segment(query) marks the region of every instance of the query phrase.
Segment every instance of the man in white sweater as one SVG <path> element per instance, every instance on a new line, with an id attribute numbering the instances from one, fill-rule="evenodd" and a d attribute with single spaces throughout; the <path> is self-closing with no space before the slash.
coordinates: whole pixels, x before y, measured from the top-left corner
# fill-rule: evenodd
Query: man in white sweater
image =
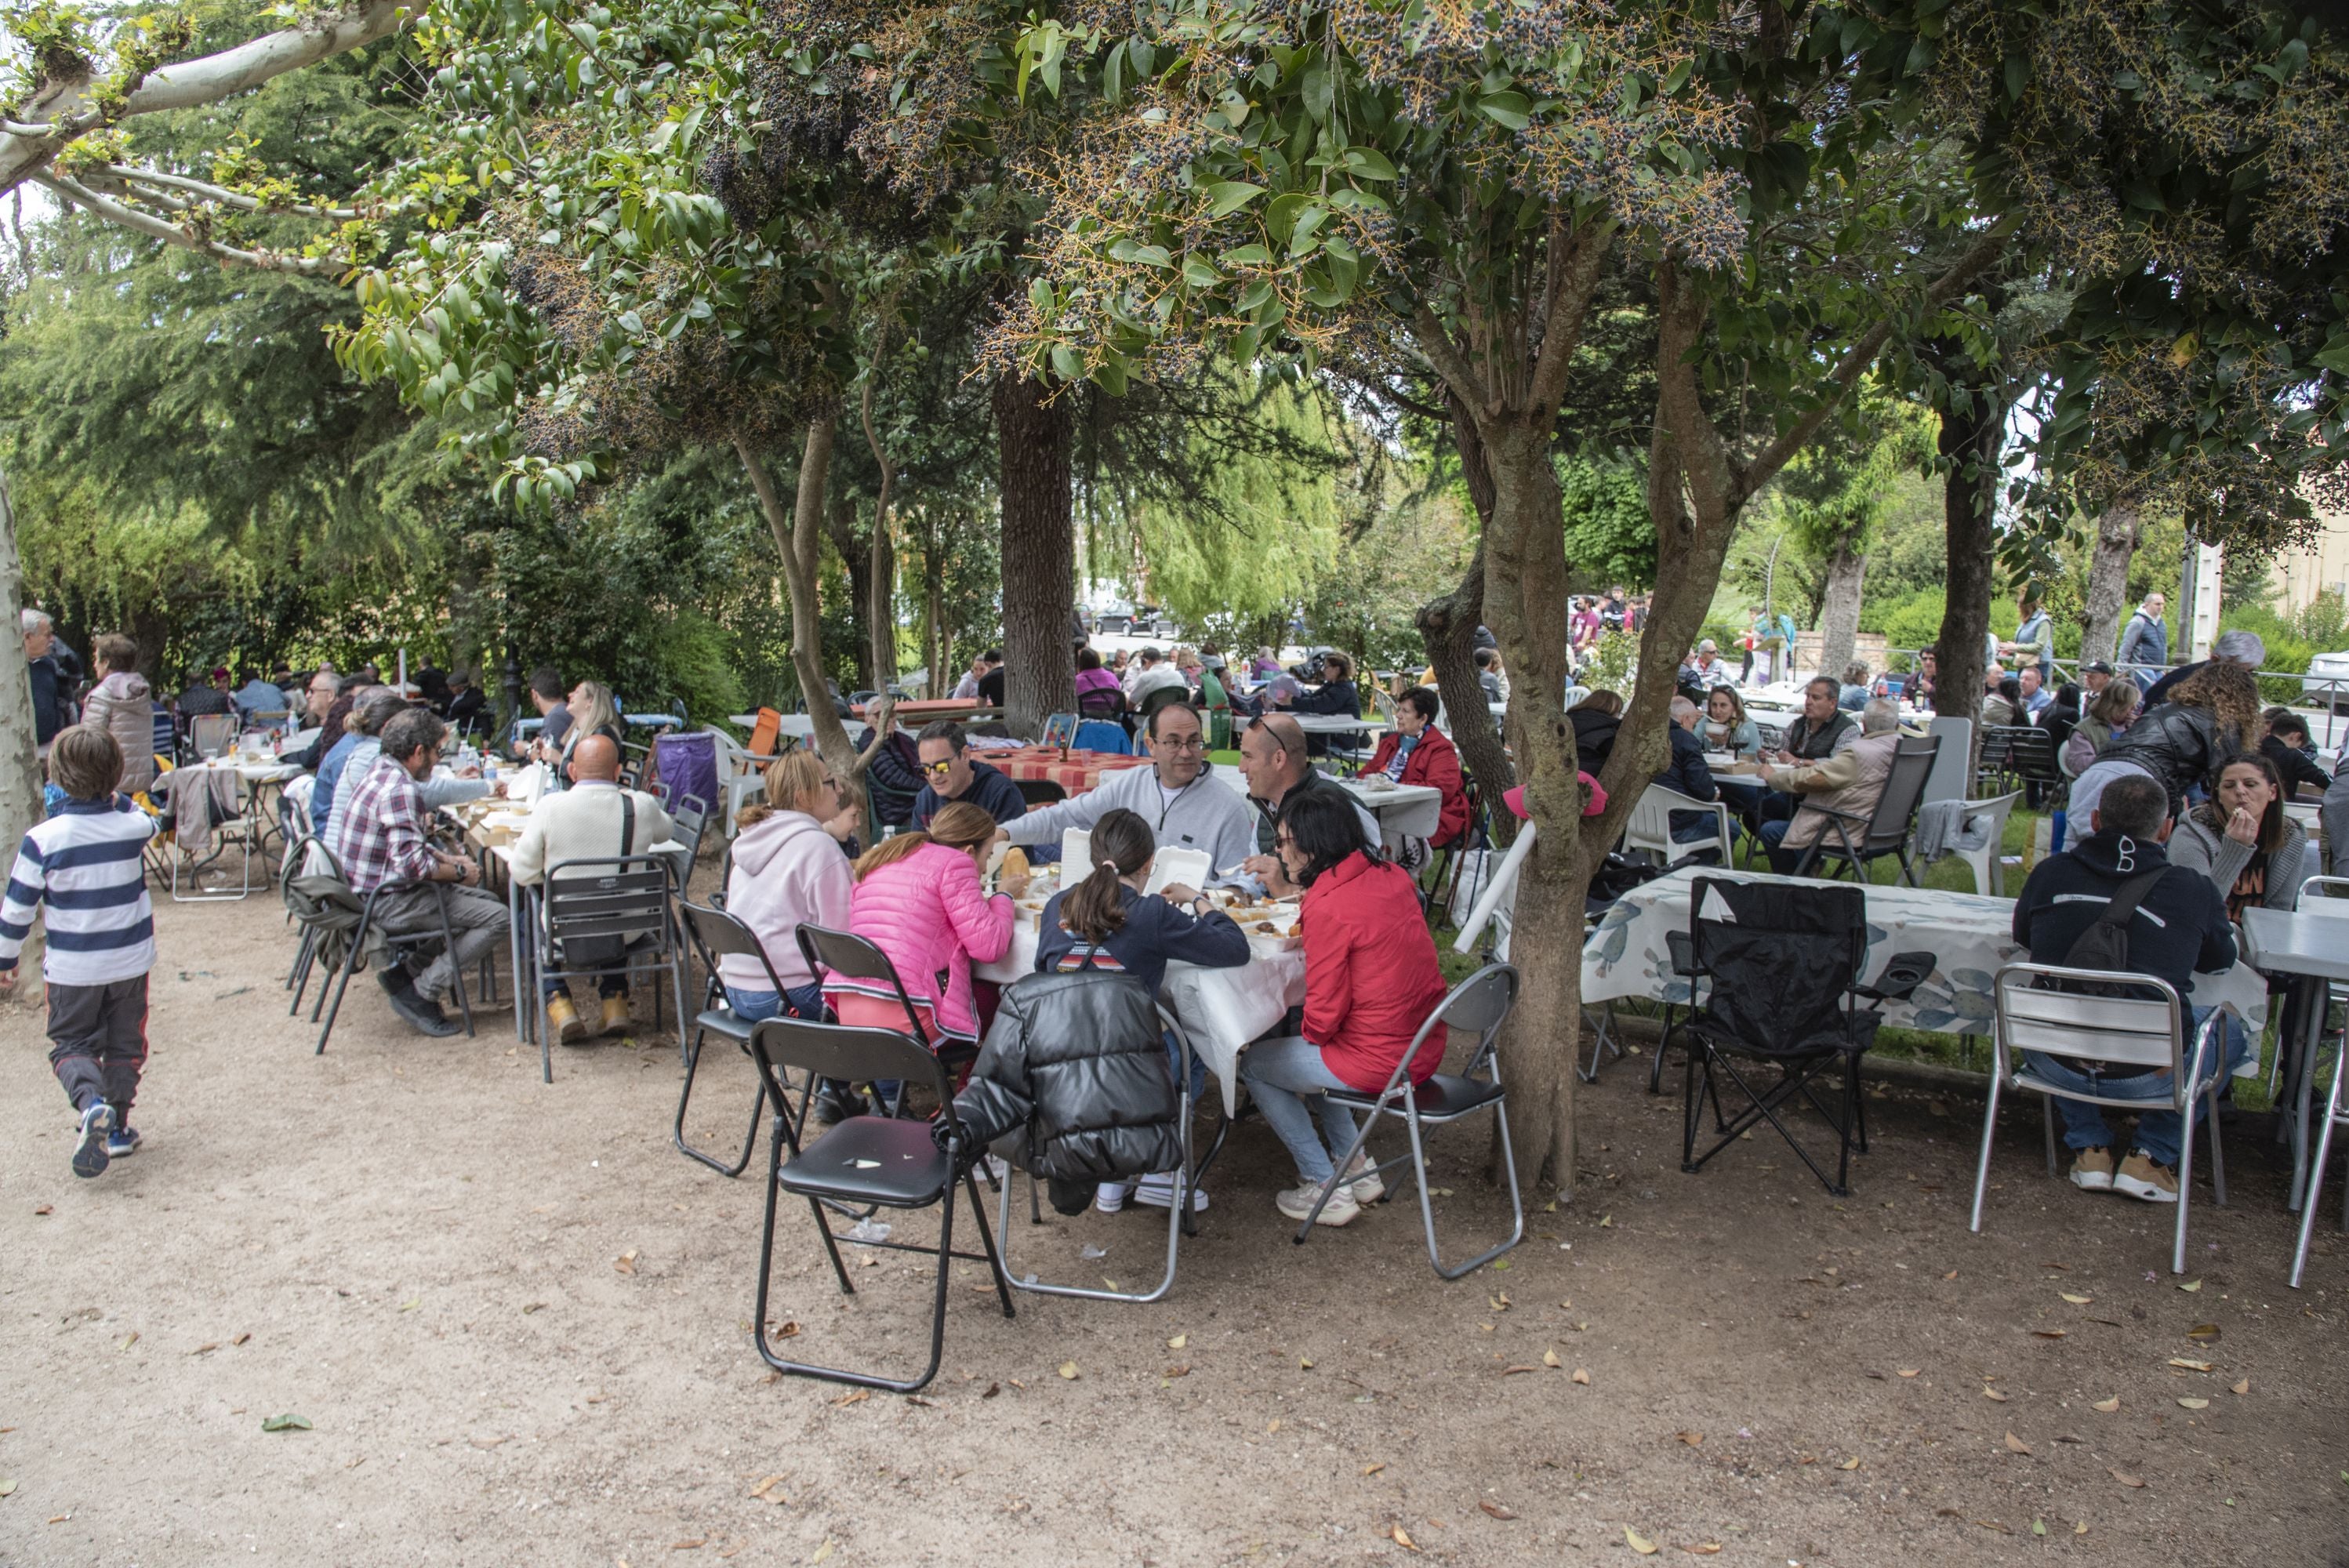
<path id="1" fill-rule="evenodd" d="M 533 811 L 511 851 L 511 874 L 519 885 L 538 885 L 550 870 L 574 860 L 604 860 L 624 854 L 642 854 L 671 835 L 671 819 L 657 799 L 643 791 L 623 789 L 617 782 L 620 749 L 608 737 L 598 735 L 581 739 L 569 764 L 572 788 L 543 799 Z M 575 1046 L 591 1034 L 575 1009 L 564 981 L 552 978 L 545 983 L 547 1018 L 561 1043 Z M 626 1029 L 630 1022 L 627 979 L 624 971 L 597 976 L 602 1015 L 595 1035 Z"/>
<path id="2" fill-rule="evenodd" d="M 1190 704 L 1178 702 L 1161 707 L 1149 722 L 1143 739 L 1154 764 L 1106 773 L 1093 791 L 1051 805 L 1033 808 L 1001 831 L 1013 844 L 1058 844 L 1065 829 L 1089 830 L 1107 811 L 1120 807 L 1138 812 L 1153 828 L 1159 849 L 1178 848 L 1204 851 L 1209 856 L 1210 880 L 1246 859 L 1255 850 L 1250 812 L 1241 794 L 1209 777 L 1200 714 Z"/>

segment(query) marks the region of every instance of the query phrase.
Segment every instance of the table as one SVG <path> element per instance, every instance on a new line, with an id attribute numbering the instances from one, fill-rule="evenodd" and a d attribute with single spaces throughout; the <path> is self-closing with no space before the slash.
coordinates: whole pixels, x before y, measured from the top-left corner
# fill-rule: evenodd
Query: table
<path id="1" fill-rule="evenodd" d="M 1430 839 L 1440 828 L 1442 792 L 1434 788 L 1422 785 L 1396 785 L 1387 789 L 1374 789 L 1359 779 L 1332 779 L 1378 820 L 1383 836 L 1391 841 L 1397 834 Z M 1252 801 L 1247 780 L 1237 769 L 1216 766 L 1208 775 Z"/>
<path id="2" fill-rule="evenodd" d="M 1282 939 L 1250 934 L 1251 962 L 1234 968 L 1205 968 L 1179 962 L 1169 963 L 1161 998 L 1181 1025 L 1196 1054 L 1219 1080 L 1226 1119 L 1237 1116 L 1237 1059 L 1249 1044 L 1277 1027 L 1288 1011 L 1304 1002 L 1306 965 L 1302 948 L 1287 946 Z M 973 967 L 976 976 L 1007 985 L 1033 973 L 1040 935 L 1038 923 L 1023 913 L 1015 924 L 1011 945 L 1002 959 Z"/>
<path id="3" fill-rule="evenodd" d="M 1994 975 L 2005 963 L 2028 959 L 2027 950 L 2012 939 L 2013 901 L 1945 890 L 1872 885 L 1864 886 L 1869 941 L 1860 978 L 1864 984 L 1897 952 L 1930 952 L 1936 960 L 1933 973 L 1907 1000 L 1879 1005 L 1886 1026 L 1988 1037 L 1994 1033 Z M 1665 934 L 1688 931 L 1692 882 L 1699 874 L 1739 882 L 1821 885 L 1814 879 L 1686 867 L 1634 889 L 1618 901 L 1586 941 L 1583 953 L 1583 1001 L 1590 1005 L 1634 997 L 1686 1006 L 1691 984 L 1671 973 Z M 2240 961 L 2223 975 L 2199 975 L 2188 1000 L 2198 1006 L 2232 1004 L 2254 1038 L 2264 1026 L 2268 1005 L 2266 980 L 2252 965 Z M 2255 1058 L 2238 1070 L 2239 1077 L 2258 1076 Z M 2340 973 L 2349 980 L 2349 959 L 2343 959 Z"/>
<path id="4" fill-rule="evenodd" d="M 1008 750 L 990 749 L 970 753 L 976 760 L 982 760 L 1016 780 L 1048 781 L 1058 784 L 1072 796 L 1086 793 L 1098 787 L 1104 774 L 1152 764 L 1146 756 L 1071 749 L 1064 754 L 1060 748 L 1030 747 Z"/>
<path id="5" fill-rule="evenodd" d="M 2288 1207 L 2298 1211 L 2308 1181 L 2309 1123 L 2316 1063 L 2332 983 L 2349 982 L 2349 900 L 2312 898 L 2297 912 L 2252 907 L 2243 911 L 2242 928 L 2249 964 L 2262 971 L 2286 977 L 2303 995 L 2302 1009 L 2308 1026 L 2295 1056 L 2292 1112 L 2287 1119 L 2294 1166 Z M 2256 1069 L 2256 1055 L 2248 1065 Z"/>
<path id="6" fill-rule="evenodd" d="M 1332 735 L 1348 734 L 1359 731 L 1381 732 L 1392 727 L 1391 720 L 1379 717 L 1355 718 L 1343 715 L 1301 714 L 1288 714 L 1306 734 Z M 1286 710 L 1273 709 L 1274 714 Z"/>

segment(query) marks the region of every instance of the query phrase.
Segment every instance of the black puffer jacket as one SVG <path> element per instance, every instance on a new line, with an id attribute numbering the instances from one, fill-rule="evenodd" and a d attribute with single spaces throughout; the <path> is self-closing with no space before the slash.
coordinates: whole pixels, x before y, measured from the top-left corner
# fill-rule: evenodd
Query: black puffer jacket
<path id="1" fill-rule="evenodd" d="M 2165 703 L 2144 713 L 2096 756 L 2097 762 L 2127 761 L 2146 769 L 2162 781 L 2168 792 L 2173 816 L 2181 815 L 2186 789 L 2205 779 L 2222 757 L 2235 748 L 2220 734 L 2217 716 L 2208 708 Z"/>
<path id="2" fill-rule="evenodd" d="M 1173 1170 L 1185 1160 L 1178 1134 L 1179 1108 L 1154 999 L 1143 983 L 1129 975 L 1093 970 L 1030 975 L 1004 989 L 998 1015 L 955 1109 L 974 1145 L 992 1144 L 1024 1127 L 1025 1138 L 999 1151 L 1052 1181 L 1091 1184 Z"/>

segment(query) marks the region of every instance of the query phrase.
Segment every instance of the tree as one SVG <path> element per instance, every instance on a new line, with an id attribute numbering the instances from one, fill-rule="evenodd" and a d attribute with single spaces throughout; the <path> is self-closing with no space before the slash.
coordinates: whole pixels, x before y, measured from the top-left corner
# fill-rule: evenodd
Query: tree
<path id="1" fill-rule="evenodd" d="M 1860 431 L 1816 443 L 1791 461 L 1778 482 L 1792 534 L 1803 551 L 1823 562 L 1820 671 L 1837 677 L 1852 661 L 1868 555 L 1878 542 L 1879 526 L 1894 493 L 1897 473 L 1922 462 L 1931 451 L 1922 421 L 1907 407 L 1886 397 L 1864 398 L 1858 412 Z"/>

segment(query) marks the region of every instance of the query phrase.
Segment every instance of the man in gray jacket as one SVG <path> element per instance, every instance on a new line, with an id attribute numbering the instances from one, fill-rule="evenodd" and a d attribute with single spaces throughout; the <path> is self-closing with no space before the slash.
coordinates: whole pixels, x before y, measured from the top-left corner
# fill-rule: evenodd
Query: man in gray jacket
<path id="1" fill-rule="evenodd" d="M 1152 826 L 1160 848 L 1196 849 L 1209 855 L 1210 881 L 1255 852 L 1249 809 L 1240 793 L 1209 777 L 1204 732 L 1198 710 L 1178 701 L 1158 708 L 1150 720 L 1143 738 L 1154 765 L 1106 772 L 1094 790 L 1055 804 L 1032 809 L 1002 830 L 1011 842 L 1022 845 L 1058 844 L 1065 829 L 1089 830 L 1109 810 L 1122 807 L 1134 811 Z"/>

